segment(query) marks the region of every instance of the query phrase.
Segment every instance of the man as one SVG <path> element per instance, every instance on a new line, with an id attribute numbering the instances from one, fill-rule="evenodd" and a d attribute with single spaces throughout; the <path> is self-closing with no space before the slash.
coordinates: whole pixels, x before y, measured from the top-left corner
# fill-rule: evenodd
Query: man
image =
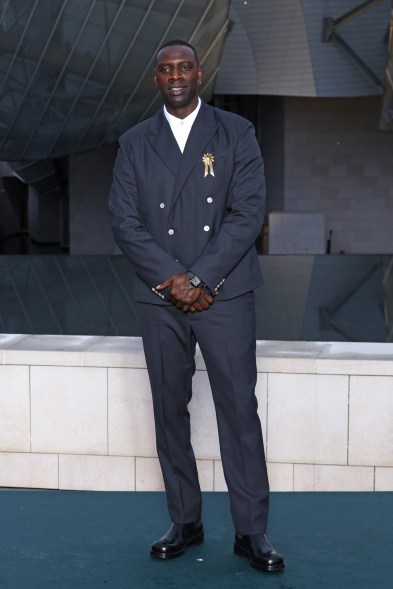
<path id="1" fill-rule="evenodd" d="M 201 496 L 195 459 L 190 440 L 190 418 L 187 407 L 191 398 L 195 348 L 198 341 L 206 365 L 216 410 L 223 468 L 229 492 L 231 511 L 235 527 L 235 553 L 248 557 L 252 566 L 264 571 L 275 571 L 284 569 L 283 558 L 271 547 L 264 534 L 267 522 L 269 492 L 261 428 L 257 412 L 256 383 L 254 289 L 263 283 L 254 243 L 263 223 L 265 188 L 262 160 L 252 125 L 242 117 L 206 105 L 197 97 L 202 74 L 195 49 L 184 41 L 176 40 L 165 44 L 157 53 L 154 80 L 162 95 L 165 106 L 156 115 L 132 128 L 121 137 L 110 196 L 113 230 L 118 245 L 136 269 L 135 293 L 141 319 L 143 341 L 153 398 L 157 448 L 165 485 L 169 512 L 173 523 L 169 531 L 152 546 L 151 557 L 167 559 L 182 555 L 190 545 L 203 542 L 204 534 L 201 519 Z"/>

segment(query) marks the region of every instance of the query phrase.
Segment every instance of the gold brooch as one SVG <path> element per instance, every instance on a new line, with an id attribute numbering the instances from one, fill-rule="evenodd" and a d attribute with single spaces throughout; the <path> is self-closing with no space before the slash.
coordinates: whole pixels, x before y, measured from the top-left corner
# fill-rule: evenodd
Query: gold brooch
<path id="1" fill-rule="evenodd" d="M 210 172 L 210 175 L 214 176 L 214 172 L 213 167 L 214 158 L 213 154 L 209 153 L 205 153 L 202 157 L 202 161 L 204 165 L 204 177 L 206 177 Z"/>

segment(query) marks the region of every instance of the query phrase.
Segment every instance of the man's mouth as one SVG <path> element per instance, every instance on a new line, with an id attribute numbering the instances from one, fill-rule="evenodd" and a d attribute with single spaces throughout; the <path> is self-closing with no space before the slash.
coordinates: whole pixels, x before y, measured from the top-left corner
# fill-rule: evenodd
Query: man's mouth
<path id="1" fill-rule="evenodd" d="M 173 86 L 168 89 L 171 94 L 175 96 L 180 95 L 184 92 L 185 88 L 185 86 L 180 86 L 182 87 L 177 86 Z"/>

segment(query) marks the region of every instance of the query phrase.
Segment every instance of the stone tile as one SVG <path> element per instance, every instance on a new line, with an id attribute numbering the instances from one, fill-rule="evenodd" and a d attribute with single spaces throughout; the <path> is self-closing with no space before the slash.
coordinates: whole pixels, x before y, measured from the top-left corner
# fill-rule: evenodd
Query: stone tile
<path id="1" fill-rule="evenodd" d="M 307 373 L 315 374 L 317 371 L 317 360 L 313 358 L 285 357 L 257 357 L 257 366 L 258 372 L 275 373 L 290 373 L 309 374 Z"/>
<path id="2" fill-rule="evenodd" d="M 81 366 L 83 361 L 83 351 L 90 345 L 100 339 L 99 336 L 41 335 L 31 335 L 22 339 L 10 348 L 5 351 L 5 363 L 12 364 L 45 365 L 68 366 Z"/>
<path id="3" fill-rule="evenodd" d="M 257 360 L 258 370 L 262 372 L 305 373 L 334 374 L 388 375 L 393 374 L 393 364 L 390 360 L 393 356 L 393 344 L 389 343 L 341 342 L 305 342 L 257 341 Z"/>
<path id="4" fill-rule="evenodd" d="M 293 491 L 314 491 L 314 485 L 315 467 L 314 465 L 294 464 L 293 467 Z"/>
<path id="5" fill-rule="evenodd" d="M 342 359 L 336 358 L 321 358 L 316 361 L 317 371 L 318 374 L 333 374 L 358 375 L 393 376 L 393 363 L 389 358 L 385 359 L 375 360 L 367 358 L 359 359 L 353 358 Z"/>
<path id="6" fill-rule="evenodd" d="M 53 454 L 8 453 L 1 452 L 0 455 L 0 487 L 39 488 L 58 489 L 58 456 Z"/>
<path id="7" fill-rule="evenodd" d="M 31 371 L 31 446 L 33 452 L 48 452 L 86 454 L 107 454 L 107 371 L 102 368 L 56 367 L 32 366 Z"/>
<path id="8" fill-rule="evenodd" d="M 258 341 L 256 355 L 258 372 L 303 373 L 316 373 L 316 359 L 326 347 L 325 342 L 304 342 Z"/>
<path id="9" fill-rule="evenodd" d="M 286 492 L 294 490 L 294 464 L 272 463 L 267 463 L 270 490 L 273 492 Z"/>
<path id="10" fill-rule="evenodd" d="M 281 358 L 285 360 L 289 358 L 295 358 L 299 359 L 306 358 L 315 358 L 326 352 L 330 349 L 330 344 L 326 342 L 287 341 L 277 341 L 257 340 L 256 353 L 257 357 L 272 358 Z"/>
<path id="11" fill-rule="evenodd" d="M 375 467 L 375 491 L 386 491 L 390 492 L 393 491 L 393 468 L 379 467 Z"/>
<path id="12" fill-rule="evenodd" d="M 30 452 L 30 405 L 29 382 L 29 368 L 25 366 L 8 366 L 0 365 L 0 372 L 0 451 L 17 452 Z"/>
<path id="13" fill-rule="evenodd" d="M 59 351 L 37 350 L 22 350 L 10 349 L 4 351 L 4 363 L 9 364 L 39 366 L 83 366 L 83 352 L 73 351 Z"/>
<path id="14" fill-rule="evenodd" d="M 115 337 L 102 337 L 95 343 L 88 347 L 83 356 L 83 365 L 88 366 L 120 367 L 131 368 L 146 368 L 146 364 L 141 337 L 123 337 L 117 336 Z"/>
<path id="15" fill-rule="evenodd" d="M 127 457 L 109 456 L 59 455 L 59 489 L 80 490 L 107 491 L 135 491 L 135 458 Z"/>
<path id="16" fill-rule="evenodd" d="M 210 491 L 208 492 L 214 491 L 214 460 L 197 460 L 197 467 L 200 486 L 202 491 Z"/>
<path id="17" fill-rule="evenodd" d="M 4 350 L 9 348 L 29 337 L 27 334 L 0 334 L 0 350 Z"/>
<path id="18" fill-rule="evenodd" d="M 268 424 L 267 457 L 268 462 L 327 464 L 347 464 L 348 397 L 348 377 L 333 375 L 268 374 Z"/>
<path id="19" fill-rule="evenodd" d="M 30 335 L 15 343 L 12 347 L 13 350 L 32 351 L 34 350 L 39 351 L 83 351 L 85 350 L 94 343 L 100 340 L 100 336 L 59 335 Z"/>
<path id="20" fill-rule="evenodd" d="M 215 410 L 208 377 L 206 372 L 197 370 L 193 379 L 193 395 L 189 407 L 191 418 L 191 434 L 192 442 L 196 458 L 201 459 L 216 459 L 220 457 L 220 453 Z"/>
<path id="21" fill-rule="evenodd" d="M 214 491 L 219 492 L 227 492 L 228 490 L 225 479 L 223 471 L 222 462 L 219 460 L 215 460 L 214 463 Z"/>
<path id="22" fill-rule="evenodd" d="M 393 466 L 393 377 L 381 376 L 351 376 L 350 381 L 350 403 L 349 426 L 349 464 L 356 465 Z"/>
<path id="23" fill-rule="evenodd" d="M 154 458 L 136 457 L 136 491 L 164 491 L 165 489 L 160 466 L 158 458 Z"/>
<path id="24" fill-rule="evenodd" d="M 325 240 L 324 217 L 321 213 L 296 213 L 280 212 L 280 213 L 269 213 L 269 253 L 281 253 L 285 252 L 289 249 L 292 253 L 324 253 L 325 249 Z M 300 178 L 292 177 L 291 184 L 295 187 L 301 184 Z M 311 231 L 313 234 L 312 240 L 305 234 L 307 231 Z M 313 184 L 313 177 L 307 178 L 310 186 Z M 314 184 L 317 188 L 320 180 Z M 285 232 L 281 231 L 285 227 Z"/>
<path id="25" fill-rule="evenodd" d="M 108 442 L 109 454 L 118 455 L 148 457 L 156 456 L 156 448 L 153 409 L 149 382 L 147 370 L 127 368 L 109 368 L 108 373 Z"/>
<path id="26" fill-rule="evenodd" d="M 266 454 L 267 428 L 267 373 L 258 373 L 258 377 L 255 392 L 257 398 L 258 404 L 258 413 L 261 423 L 262 430 L 264 443 L 265 452 Z"/>
<path id="27" fill-rule="evenodd" d="M 355 491 L 361 491 L 366 492 L 374 490 L 374 468 L 370 467 L 339 466 L 327 465 L 316 465 L 294 464 L 294 491 L 334 491 L 338 492 Z"/>
<path id="28" fill-rule="evenodd" d="M 136 457 L 136 491 L 161 491 L 165 490 L 160 465 L 157 458 L 146 458 Z M 200 485 L 202 491 L 214 491 L 213 460 L 197 460 L 197 467 Z"/>

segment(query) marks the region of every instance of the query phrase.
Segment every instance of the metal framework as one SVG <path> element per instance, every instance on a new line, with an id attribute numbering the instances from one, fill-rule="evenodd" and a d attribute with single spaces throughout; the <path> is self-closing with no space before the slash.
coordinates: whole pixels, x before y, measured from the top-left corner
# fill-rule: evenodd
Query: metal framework
<path id="1" fill-rule="evenodd" d="M 393 131 L 393 0 L 392 3 L 388 42 L 388 54 L 387 65 L 385 73 L 385 82 L 383 103 L 380 122 L 380 128 L 383 130 Z"/>
<path id="2" fill-rule="evenodd" d="M 384 1 L 385 0 L 368 0 L 336 19 L 330 17 L 326 17 L 323 22 L 323 27 L 322 40 L 325 42 L 331 42 L 350 59 L 371 82 L 378 89 L 382 92 L 383 88 L 383 83 L 343 38 L 337 31 L 342 25 L 346 24 L 351 20 L 355 18 Z"/>

